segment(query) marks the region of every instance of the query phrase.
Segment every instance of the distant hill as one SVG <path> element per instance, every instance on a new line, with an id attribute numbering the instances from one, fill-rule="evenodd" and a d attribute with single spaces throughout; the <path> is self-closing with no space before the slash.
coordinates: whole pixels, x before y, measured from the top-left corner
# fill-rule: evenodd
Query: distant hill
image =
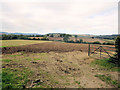
<path id="1" fill-rule="evenodd" d="M 102 35 L 94 36 L 94 38 L 107 39 L 114 39 L 118 36 L 120 36 L 120 34 L 114 34 L 112 35 Z"/>
<path id="2" fill-rule="evenodd" d="M 0 32 L 0 34 L 8 34 L 21 35 L 41 35 L 43 34 L 33 33 L 17 33 L 19 32 L 14 33 L 2 32 Z"/>
<path id="3" fill-rule="evenodd" d="M 84 34 L 70 34 L 68 34 L 73 36 L 71 37 L 77 37 L 78 38 L 82 37 L 93 38 L 106 39 L 114 39 L 118 36 L 120 35 L 120 34 L 106 35 L 98 35 Z M 21 35 L 41 35 L 43 34 L 33 33 L 21 33 L 17 32 L 13 33 L 5 32 L 0 32 L 0 35 L 5 34 L 9 35 L 7 34 Z M 44 35 L 47 35 L 45 36 L 52 37 L 62 37 L 67 33 L 49 33 Z"/>

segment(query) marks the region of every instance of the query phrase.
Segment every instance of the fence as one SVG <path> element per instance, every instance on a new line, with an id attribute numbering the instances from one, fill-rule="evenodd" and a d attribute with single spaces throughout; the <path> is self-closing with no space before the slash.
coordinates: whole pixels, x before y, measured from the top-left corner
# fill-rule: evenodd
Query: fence
<path id="1" fill-rule="evenodd" d="M 112 57 L 115 52 L 116 51 L 115 46 L 109 46 L 111 45 L 107 46 L 109 45 L 99 45 L 89 44 L 88 47 L 88 56 L 91 56 L 89 55 L 99 53 L 99 57 L 101 60 L 102 56 L 104 56 L 106 52 L 107 56 Z"/>

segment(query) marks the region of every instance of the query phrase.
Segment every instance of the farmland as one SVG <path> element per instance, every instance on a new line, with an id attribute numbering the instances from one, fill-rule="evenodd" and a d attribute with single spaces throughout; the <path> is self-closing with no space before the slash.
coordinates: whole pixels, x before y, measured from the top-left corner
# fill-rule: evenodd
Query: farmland
<path id="1" fill-rule="evenodd" d="M 112 85 L 113 80 L 115 83 L 118 79 L 117 67 L 115 66 L 107 69 L 102 67 L 102 68 L 98 65 L 95 63 L 99 62 L 93 57 L 98 56 L 99 56 L 99 53 L 94 55 L 88 56 L 87 54 L 88 48 L 88 44 L 74 44 L 70 43 L 52 42 L 36 41 L 35 43 L 32 39 L 27 42 L 15 42 L 17 46 L 11 46 L 14 44 L 10 44 L 8 40 L 6 46 L 8 47 L 2 47 L 3 53 L 3 57 L 2 61 L 3 61 L 2 67 L 3 73 L 3 87 L 6 88 L 57 88 L 113 88 L 117 87 L 117 83 L 113 84 Z M 103 79 L 105 79 L 103 77 L 110 77 L 111 79 L 110 83 L 106 83 Z M 114 49 L 110 47 L 110 49 L 106 47 L 105 49 L 110 50 Z M 94 45 L 93 48 L 97 48 L 99 46 Z M 8 84 L 6 80 L 10 80 Z M 4 44 L 4 39 L 3 42 Z M 102 76 L 102 80 L 101 79 Z"/>
<path id="2" fill-rule="evenodd" d="M 27 52 L 31 53 L 29 52 L 36 53 L 47 53 L 52 51 L 53 52 L 69 52 L 76 51 L 87 52 L 88 50 L 88 44 L 74 44 L 68 43 L 54 42 L 46 42 L 48 43 L 44 43 L 34 44 L 28 45 L 13 47 L 6 47 L 2 48 L 2 53 L 5 54 L 3 53 L 8 54 L 19 52 L 24 52 L 29 53 Z M 97 46 L 98 48 L 98 45 L 95 45 L 90 48 L 94 48 L 94 50 Z M 105 49 L 112 50 L 113 50 L 113 48 L 109 48 L 105 47 Z"/>
<path id="3" fill-rule="evenodd" d="M 116 42 L 114 41 L 116 40 L 103 39 L 95 38 L 93 39 L 89 37 L 82 37 L 74 38 L 76 37 L 71 37 L 67 40 L 73 40 L 74 41 L 82 39 L 84 42 L 94 42 L 98 41 L 98 42 L 102 43 L 106 42 L 107 44 L 107 42 L 112 43 Z M 48 37 L 48 40 L 53 41 L 58 41 L 56 40 L 60 41 L 63 41 L 63 37 Z M 42 39 L 44 37 L 28 37 L 32 39 L 34 38 L 37 39 Z"/>
<path id="4" fill-rule="evenodd" d="M 94 39 L 86 37 L 74 38 L 71 37 L 70 40 L 74 40 L 73 41 L 82 39 L 83 41 L 88 42 L 96 42 L 97 41 L 101 43 L 108 42 L 103 39 L 94 38 Z"/>
<path id="5" fill-rule="evenodd" d="M 29 40 L 2 40 L 2 47 L 9 47 L 7 46 L 11 47 L 16 46 L 26 45 L 38 43 L 51 42 L 49 41 L 43 41 Z"/>

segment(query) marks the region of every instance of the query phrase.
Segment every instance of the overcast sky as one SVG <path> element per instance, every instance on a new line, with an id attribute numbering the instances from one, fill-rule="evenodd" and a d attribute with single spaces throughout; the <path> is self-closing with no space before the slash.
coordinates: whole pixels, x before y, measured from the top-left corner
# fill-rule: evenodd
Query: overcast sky
<path id="1" fill-rule="evenodd" d="M 110 34 L 117 34 L 118 32 L 118 1 L 120 0 L 3 0 L 1 1 L 2 13 L 2 17 L 0 18 L 2 21 L 2 31 L 5 32 L 13 32 L 32 33 L 38 33 L 42 34 L 51 33 L 60 33 L 79 34 L 93 34 L 97 35 Z"/>

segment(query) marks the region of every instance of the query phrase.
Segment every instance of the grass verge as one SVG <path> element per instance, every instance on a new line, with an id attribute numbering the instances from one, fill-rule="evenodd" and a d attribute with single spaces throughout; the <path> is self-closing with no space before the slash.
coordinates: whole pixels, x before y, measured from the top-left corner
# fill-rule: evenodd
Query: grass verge
<path id="1" fill-rule="evenodd" d="M 10 89 L 13 88 L 24 88 L 26 83 L 30 80 L 28 80 L 29 74 L 30 76 L 32 72 L 26 68 L 21 68 L 23 69 L 19 68 L 3 68 L 2 71 L 2 88 Z"/>
<path id="2" fill-rule="evenodd" d="M 102 69 L 112 71 L 116 71 L 120 72 L 120 68 L 119 68 L 114 64 L 109 62 L 109 59 L 99 59 L 101 60 L 96 60 L 91 63 L 91 65 L 97 65 Z"/>
<path id="3" fill-rule="evenodd" d="M 95 75 L 95 77 L 97 77 L 108 84 L 109 84 L 116 87 L 120 88 L 120 83 L 119 85 L 117 80 L 113 80 L 112 81 L 111 76 L 101 75 Z"/>

